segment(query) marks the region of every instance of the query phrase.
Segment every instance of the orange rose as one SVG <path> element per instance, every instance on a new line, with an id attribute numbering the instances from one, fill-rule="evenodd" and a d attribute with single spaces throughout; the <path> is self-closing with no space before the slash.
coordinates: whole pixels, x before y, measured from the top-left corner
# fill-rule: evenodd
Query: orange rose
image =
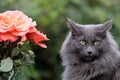
<path id="1" fill-rule="evenodd" d="M 40 45 L 41 41 L 45 40 L 49 40 L 48 39 L 43 33 L 43 35 L 41 35 L 42 33 L 39 32 L 39 34 L 35 34 L 38 33 L 37 29 L 35 28 L 36 24 L 36 22 L 34 21 L 32 21 L 32 19 L 25 15 L 23 12 L 17 10 L 15 11 L 7 11 L 3 13 L 0 13 L 0 42 L 3 41 L 9 40 L 9 41 L 13 42 L 17 40 L 20 35 L 22 38 L 21 42 L 22 41 L 25 41 L 26 39 L 26 33 L 28 38 L 29 39 L 42 47 L 44 46 L 42 46 Z M 42 37 L 46 37 L 47 38 L 40 38 Z M 35 41 L 36 39 L 37 37 L 37 41 Z M 32 36 L 32 40 L 31 38 Z M 45 48 L 45 45 L 44 47 Z"/>

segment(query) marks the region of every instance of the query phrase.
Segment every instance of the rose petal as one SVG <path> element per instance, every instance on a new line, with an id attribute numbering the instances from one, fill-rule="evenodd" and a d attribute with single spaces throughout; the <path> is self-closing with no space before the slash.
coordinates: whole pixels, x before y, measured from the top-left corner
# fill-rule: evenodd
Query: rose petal
<path id="1" fill-rule="evenodd" d="M 42 42 L 42 41 L 49 40 L 46 36 L 47 35 L 43 35 L 45 34 L 38 32 L 40 31 L 35 31 L 37 32 L 27 33 L 26 35 L 27 37 L 30 41 L 34 42 L 43 48 L 47 48 L 47 46 L 43 43 Z"/>
<path id="2" fill-rule="evenodd" d="M 25 31 L 20 31 L 15 29 L 8 32 L 12 32 L 10 33 L 16 36 L 24 36 L 25 34 L 29 32 L 29 30 Z"/>
<path id="3" fill-rule="evenodd" d="M 36 43 L 43 48 L 47 48 L 47 46 L 45 44 L 41 43 Z"/>
<path id="4" fill-rule="evenodd" d="M 18 38 L 18 36 L 15 36 L 11 34 L 8 32 L 6 33 L 0 33 L 0 38 L 1 40 L 0 41 L 4 41 L 8 40 L 12 42 L 16 41 Z"/>

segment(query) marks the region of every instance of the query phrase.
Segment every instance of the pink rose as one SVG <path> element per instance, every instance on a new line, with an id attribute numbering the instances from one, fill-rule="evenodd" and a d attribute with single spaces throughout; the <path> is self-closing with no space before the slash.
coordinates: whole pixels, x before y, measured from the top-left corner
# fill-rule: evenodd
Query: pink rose
<path id="1" fill-rule="evenodd" d="M 48 40 L 48 38 L 43 34 L 38 31 L 37 30 L 35 27 L 36 26 L 36 22 L 34 21 L 22 12 L 17 10 L 15 11 L 7 11 L 3 13 L 0 13 L 0 42 L 2 41 L 6 41 L 8 40 L 12 42 L 16 41 L 20 35 L 22 38 L 21 42 L 22 40 L 22 44 L 27 38 L 32 41 L 44 48 L 48 47 L 46 45 L 45 47 L 45 43 L 44 46 L 40 44 L 43 44 L 41 41 Z M 43 37 L 45 38 L 40 38 Z"/>

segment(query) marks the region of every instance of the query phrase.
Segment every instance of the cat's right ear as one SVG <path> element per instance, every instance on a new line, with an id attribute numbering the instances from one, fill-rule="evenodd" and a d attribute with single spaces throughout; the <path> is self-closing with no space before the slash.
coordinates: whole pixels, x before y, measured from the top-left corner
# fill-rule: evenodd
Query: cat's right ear
<path id="1" fill-rule="evenodd" d="M 78 31 L 76 23 L 74 21 L 67 17 L 67 25 L 70 29 L 72 33 L 73 38 L 76 38 L 78 35 Z"/>

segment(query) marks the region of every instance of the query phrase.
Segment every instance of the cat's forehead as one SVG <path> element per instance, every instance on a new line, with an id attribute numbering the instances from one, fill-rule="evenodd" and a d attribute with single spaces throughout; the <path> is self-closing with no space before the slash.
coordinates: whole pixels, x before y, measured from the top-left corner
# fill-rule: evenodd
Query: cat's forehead
<path id="1" fill-rule="evenodd" d="M 81 24 L 77 24 L 78 27 L 86 29 L 98 28 L 102 26 L 102 24 L 87 24 L 85 25 Z"/>
<path id="2" fill-rule="evenodd" d="M 97 38 L 96 33 L 97 27 L 98 29 L 101 25 L 102 27 L 102 24 L 90 24 L 86 25 L 78 25 L 80 29 L 79 28 L 80 32 L 83 32 L 81 33 L 84 38 L 89 40 L 93 40 L 96 36 Z M 82 29 L 81 30 L 81 28 L 82 28 Z"/>

